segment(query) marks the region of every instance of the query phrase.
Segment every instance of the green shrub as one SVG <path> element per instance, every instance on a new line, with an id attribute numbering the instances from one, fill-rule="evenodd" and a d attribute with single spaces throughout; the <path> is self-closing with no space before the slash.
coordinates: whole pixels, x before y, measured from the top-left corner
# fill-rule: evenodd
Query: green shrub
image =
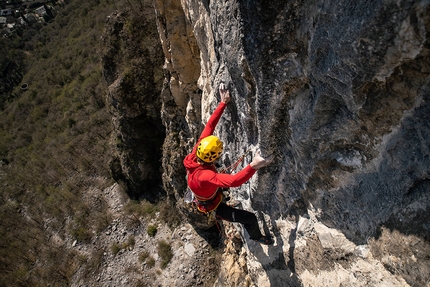
<path id="1" fill-rule="evenodd" d="M 92 235 L 90 230 L 87 227 L 83 226 L 77 226 L 71 230 L 71 234 L 73 238 L 79 241 L 83 242 L 87 242 L 91 239 Z"/>
<path id="2" fill-rule="evenodd" d="M 154 237 L 156 235 L 157 231 L 157 227 L 154 225 L 149 225 L 147 228 L 147 234 L 152 237 Z"/>
<path id="3" fill-rule="evenodd" d="M 111 247 L 111 251 L 114 256 L 116 256 L 122 248 L 121 248 L 120 244 L 116 243 L 114 243 Z"/>
<path id="4" fill-rule="evenodd" d="M 149 251 L 148 253 L 145 249 L 145 251 L 143 251 L 139 253 L 139 257 L 138 258 L 140 262 L 144 262 L 149 256 Z"/>
<path id="5" fill-rule="evenodd" d="M 88 261 L 88 256 L 84 254 L 79 254 L 78 253 L 77 258 L 79 261 L 79 262 L 83 263 L 87 263 Z"/>
<path id="6" fill-rule="evenodd" d="M 158 248 L 157 248 L 159 256 L 161 257 L 161 266 L 159 266 L 163 269 L 165 269 L 172 258 L 173 257 L 173 253 L 170 244 L 163 240 L 162 240 L 158 242 Z"/>
<path id="7" fill-rule="evenodd" d="M 135 237 L 132 235 L 128 237 L 127 242 L 123 245 L 124 249 L 129 248 L 134 248 L 135 242 Z"/>
<path id="8" fill-rule="evenodd" d="M 119 252 L 119 251 L 123 249 L 134 248 L 135 243 L 135 239 L 133 235 L 132 235 L 128 237 L 127 241 L 121 244 L 117 243 L 114 243 L 111 247 L 111 251 L 113 255 L 117 255 Z"/>
<path id="9" fill-rule="evenodd" d="M 154 267 L 155 265 L 155 259 L 151 256 L 149 256 L 145 261 L 147 266 L 150 268 Z"/>
<path id="10" fill-rule="evenodd" d="M 95 217 L 95 222 L 94 227 L 95 225 L 95 231 L 99 233 L 100 232 L 104 231 L 111 223 L 112 222 L 112 218 L 111 214 L 105 211 L 103 211 L 95 213 L 96 219 Z"/>
<path id="11" fill-rule="evenodd" d="M 134 215 L 140 217 L 154 218 L 157 211 L 157 206 L 156 206 L 145 200 L 144 200 L 140 202 L 135 200 L 130 200 L 124 207 L 124 209 L 125 213 Z"/>
<path id="12" fill-rule="evenodd" d="M 149 252 L 147 252 L 146 250 L 139 253 L 139 261 L 141 262 L 145 262 L 148 267 L 151 268 L 155 266 L 155 259 L 151 256 L 150 256 Z"/>

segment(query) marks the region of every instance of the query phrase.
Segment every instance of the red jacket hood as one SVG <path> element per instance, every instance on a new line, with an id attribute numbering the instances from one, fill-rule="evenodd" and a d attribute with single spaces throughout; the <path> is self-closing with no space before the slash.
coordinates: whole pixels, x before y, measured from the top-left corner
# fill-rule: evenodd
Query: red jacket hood
<path id="1" fill-rule="evenodd" d="M 194 153 L 190 153 L 192 154 L 189 154 L 184 158 L 183 163 L 186 169 L 192 172 L 195 168 L 200 167 L 200 165 L 197 161 L 197 157 Z"/>

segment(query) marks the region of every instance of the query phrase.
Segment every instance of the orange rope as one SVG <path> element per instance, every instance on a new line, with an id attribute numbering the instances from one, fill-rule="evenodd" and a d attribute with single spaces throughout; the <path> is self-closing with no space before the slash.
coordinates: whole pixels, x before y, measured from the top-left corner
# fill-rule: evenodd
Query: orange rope
<path id="1" fill-rule="evenodd" d="M 248 149 L 243 155 L 239 157 L 239 158 L 236 162 L 229 166 L 221 169 L 220 173 L 226 173 L 230 170 L 229 174 L 230 173 L 234 172 L 241 162 L 243 161 L 247 154 L 251 149 Z"/>

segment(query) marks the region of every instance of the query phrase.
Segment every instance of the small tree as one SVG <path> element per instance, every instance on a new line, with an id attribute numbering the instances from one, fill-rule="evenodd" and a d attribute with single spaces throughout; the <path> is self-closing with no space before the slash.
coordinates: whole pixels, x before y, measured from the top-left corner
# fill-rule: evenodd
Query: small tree
<path id="1" fill-rule="evenodd" d="M 147 228 L 147 232 L 149 236 L 154 237 L 156 235 L 157 231 L 157 227 L 153 225 L 149 225 Z"/>

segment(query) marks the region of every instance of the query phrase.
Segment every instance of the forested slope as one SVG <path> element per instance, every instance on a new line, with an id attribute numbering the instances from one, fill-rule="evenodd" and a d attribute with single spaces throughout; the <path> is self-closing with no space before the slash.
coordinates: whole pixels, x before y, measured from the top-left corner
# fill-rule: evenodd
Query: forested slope
<path id="1" fill-rule="evenodd" d="M 98 43 L 107 16 L 116 6 L 115 1 L 85 1 L 75 0 L 64 6 L 57 6 L 58 14 L 53 22 L 38 26 L 26 27 L 22 34 L 0 39 L 4 43 L 8 43 L 10 57 L 23 65 L 23 77 L 21 83 L 28 83 L 28 89 L 22 90 L 17 86 L 9 96 L 3 94 L 5 101 L 0 113 L 1 204 L 0 211 L 0 268 L 2 272 L 0 286 L 46 286 L 51 283 L 65 285 L 83 259 L 63 247 L 64 240 L 71 237 L 83 241 L 88 240 L 94 235 L 93 231 L 101 228 L 109 222 L 106 216 L 105 203 L 99 202 L 94 208 L 87 192 L 90 188 L 103 187 L 111 182 L 107 163 L 109 159 L 108 142 L 112 128 L 104 100 L 106 85 L 102 77 Z"/>

